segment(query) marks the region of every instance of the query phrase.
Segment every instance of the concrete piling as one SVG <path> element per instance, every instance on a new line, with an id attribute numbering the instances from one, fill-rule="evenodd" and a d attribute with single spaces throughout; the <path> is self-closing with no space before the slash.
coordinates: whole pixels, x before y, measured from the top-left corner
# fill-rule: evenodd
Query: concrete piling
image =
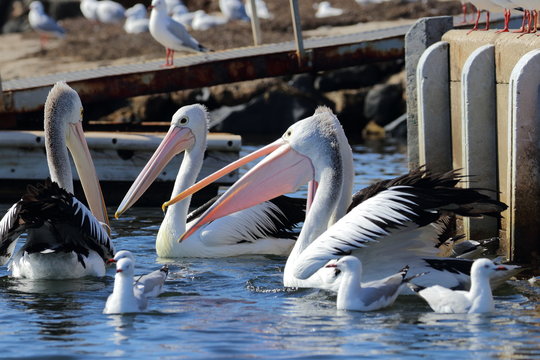
<path id="1" fill-rule="evenodd" d="M 540 38 L 531 33 L 523 35 L 510 33 L 478 32 L 467 34 L 467 30 L 451 30 L 442 35 L 442 41 L 428 48 L 418 63 L 418 118 L 418 136 L 409 138 L 409 145 L 420 150 L 417 159 L 424 160 L 430 169 L 437 169 L 430 159 L 448 157 L 448 147 L 427 146 L 426 144 L 444 144 L 451 140 L 451 167 L 463 169 L 465 175 L 473 175 L 465 186 L 486 188 L 509 206 L 500 223 L 487 219 L 464 220 L 464 230 L 469 238 L 479 238 L 498 235 L 502 238 L 500 252 L 511 260 L 526 263 L 537 263 L 540 258 L 540 222 L 536 218 L 540 208 L 540 52 Z M 451 131 L 435 133 L 432 129 L 446 126 L 448 113 Z M 433 61 L 438 61 L 440 73 L 428 69 L 435 67 Z M 428 70 L 431 77 L 427 83 L 425 77 Z M 439 108 L 439 115 L 434 111 L 432 107 Z M 435 115 L 422 117 L 430 112 Z M 446 102 L 439 97 L 447 96 Z M 445 55 L 448 60 L 444 67 Z"/>

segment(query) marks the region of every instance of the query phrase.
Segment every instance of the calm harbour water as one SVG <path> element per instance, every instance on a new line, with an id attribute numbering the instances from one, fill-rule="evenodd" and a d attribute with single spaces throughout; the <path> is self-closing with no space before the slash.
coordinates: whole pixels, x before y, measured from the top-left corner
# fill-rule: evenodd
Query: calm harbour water
<path id="1" fill-rule="evenodd" d="M 530 287 L 526 281 L 514 281 L 496 293 L 496 313 L 481 316 L 434 314 L 420 298 L 403 296 L 389 309 L 369 313 L 336 311 L 334 295 L 316 290 L 286 291 L 282 285 L 281 272 L 286 259 L 274 257 L 251 257 L 216 259 L 157 259 L 154 249 L 155 236 L 162 218 L 160 208 L 133 208 L 120 220 L 111 222 L 116 248 L 133 250 L 137 258 L 136 274 L 151 272 L 164 263 L 170 264 L 171 271 L 163 295 L 150 301 L 148 312 L 134 315 L 102 315 L 102 309 L 113 285 L 114 269 L 110 268 L 106 278 L 69 281 L 35 281 L 10 278 L 5 267 L 0 270 L 0 358 L 69 359 L 118 358 L 141 359 L 296 359 L 405 358 L 540 359 L 540 307 L 538 302 L 540 287 Z M 376 180 L 387 178 L 406 172 L 406 157 L 390 145 L 375 148 L 355 146 L 356 190 Z M 0 205 L 1 215 L 8 208 L 8 204 Z M 114 213 L 116 207 L 110 206 L 109 213 Z"/>

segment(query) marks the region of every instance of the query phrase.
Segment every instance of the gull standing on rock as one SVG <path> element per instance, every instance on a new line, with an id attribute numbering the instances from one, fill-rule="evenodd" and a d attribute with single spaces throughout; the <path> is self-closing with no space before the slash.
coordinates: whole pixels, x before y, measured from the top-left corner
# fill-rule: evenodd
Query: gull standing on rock
<path id="1" fill-rule="evenodd" d="M 190 35 L 182 24 L 174 20 L 168 16 L 165 0 L 152 0 L 151 7 L 152 9 L 150 17 L 149 30 L 154 39 L 164 46 L 166 49 L 166 61 L 164 66 L 174 66 L 174 51 L 180 51 L 201 52 L 208 51 L 205 47 L 200 44 Z"/>
<path id="2" fill-rule="evenodd" d="M 380 280 L 376 280 L 366 283 L 361 283 L 362 267 L 362 263 L 357 257 L 349 255 L 341 258 L 337 262 L 326 265 L 327 268 L 334 268 L 342 274 L 342 278 L 339 286 L 336 305 L 338 310 L 371 311 L 387 307 L 392 305 L 401 291 L 402 287 L 412 279 L 423 274 L 421 274 L 406 278 L 409 267 L 405 267 L 397 273 Z"/>
<path id="3" fill-rule="evenodd" d="M 149 26 L 149 20 L 147 17 L 146 8 L 143 4 L 139 3 L 132 7 L 127 9 L 125 13 L 126 15 L 126 20 L 124 25 L 124 29 L 127 33 L 134 34 L 148 32 Z"/>
<path id="4" fill-rule="evenodd" d="M 248 16 L 244 5 L 241 0 L 219 0 L 219 6 L 220 10 L 223 14 L 228 20 L 241 20 L 248 21 L 250 20 Z"/>
<path id="5" fill-rule="evenodd" d="M 453 290 L 437 285 L 427 287 L 423 287 L 409 283 L 410 288 L 427 301 L 431 308 L 438 313 L 483 313 L 493 311 L 494 307 L 492 293 L 489 280 L 496 271 L 505 271 L 510 269 L 506 266 L 496 265 L 490 259 L 482 258 L 474 261 L 471 270 L 471 286 L 470 291 Z"/>
<path id="6" fill-rule="evenodd" d="M 339 16 L 343 14 L 344 10 L 342 9 L 332 7 L 332 5 L 327 1 L 321 1 L 323 2 L 313 4 L 313 8 L 317 10 L 315 16 L 317 18 L 323 18 L 328 17 Z"/>
<path id="7" fill-rule="evenodd" d="M 30 5 L 30 11 L 28 17 L 29 22 L 31 27 L 39 34 L 41 47 L 43 49 L 47 41 L 47 36 L 52 35 L 62 39 L 65 35 L 65 30 L 59 25 L 50 17 L 45 13 L 42 3 L 38 1 L 33 1 Z"/>
<path id="8" fill-rule="evenodd" d="M 102 0 L 97 2 L 96 15 L 99 22 L 113 24 L 118 23 L 124 20 L 125 16 L 125 8 L 120 4 L 114 1 L 108 0 Z"/>

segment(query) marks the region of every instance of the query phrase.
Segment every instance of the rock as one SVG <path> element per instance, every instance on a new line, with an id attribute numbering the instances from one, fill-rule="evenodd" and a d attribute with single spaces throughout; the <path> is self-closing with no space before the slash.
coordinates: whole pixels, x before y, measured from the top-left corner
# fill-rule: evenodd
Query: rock
<path id="1" fill-rule="evenodd" d="M 287 84 L 301 91 L 310 93 L 315 92 L 315 85 L 314 85 L 316 77 L 313 74 L 309 73 L 306 73 L 302 74 L 298 74 L 294 75 L 290 81 Z"/>
<path id="2" fill-rule="evenodd" d="M 405 111 L 405 104 L 403 100 L 403 89 L 401 85 L 389 84 L 379 84 L 372 87 L 367 94 L 364 105 L 364 115 L 368 120 L 373 121 L 382 127 L 394 120 Z"/>
<path id="3" fill-rule="evenodd" d="M 315 88 L 322 92 L 326 92 L 345 89 L 355 89 L 373 85 L 380 81 L 380 80 L 383 75 L 379 69 L 379 67 L 373 64 L 369 64 L 358 66 L 345 68 L 331 71 L 327 71 L 318 76 L 315 82 Z"/>
<path id="4" fill-rule="evenodd" d="M 362 130 L 368 122 L 364 115 L 364 104 L 369 88 L 360 88 L 362 89 L 336 91 L 324 94 L 335 104 L 335 111 L 347 134 L 350 138 L 355 140 L 360 138 Z"/>
<path id="5" fill-rule="evenodd" d="M 242 135 L 252 134 L 256 134 L 268 136 L 280 136 L 290 125 L 299 120 L 312 115 L 317 106 L 322 105 L 333 106 L 328 100 L 321 97 L 310 96 L 285 85 L 271 88 L 268 92 L 255 97 L 244 106 L 239 106 L 232 109 L 228 109 L 221 111 L 222 116 L 224 113 L 226 118 L 218 119 L 220 112 L 214 112 L 212 115 L 214 121 L 219 122 L 212 130 L 230 132 Z"/>
<path id="6" fill-rule="evenodd" d="M 57 20 L 68 18 L 78 17 L 83 16 L 80 10 L 80 1 L 69 1 L 63 0 L 65 1 L 50 1 L 49 4 L 47 13 L 52 17 Z"/>

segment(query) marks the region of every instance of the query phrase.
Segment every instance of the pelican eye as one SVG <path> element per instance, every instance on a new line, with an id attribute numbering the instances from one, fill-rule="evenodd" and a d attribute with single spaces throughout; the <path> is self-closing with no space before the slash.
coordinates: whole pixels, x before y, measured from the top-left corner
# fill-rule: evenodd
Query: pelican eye
<path id="1" fill-rule="evenodd" d="M 183 117 L 179 120 L 179 124 L 181 125 L 185 125 L 188 124 L 189 120 L 188 117 Z"/>
<path id="2" fill-rule="evenodd" d="M 288 130 L 284 135 L 285 138 L 287 138 L 291 136 L 292 132 L 291 130 Z"/>

